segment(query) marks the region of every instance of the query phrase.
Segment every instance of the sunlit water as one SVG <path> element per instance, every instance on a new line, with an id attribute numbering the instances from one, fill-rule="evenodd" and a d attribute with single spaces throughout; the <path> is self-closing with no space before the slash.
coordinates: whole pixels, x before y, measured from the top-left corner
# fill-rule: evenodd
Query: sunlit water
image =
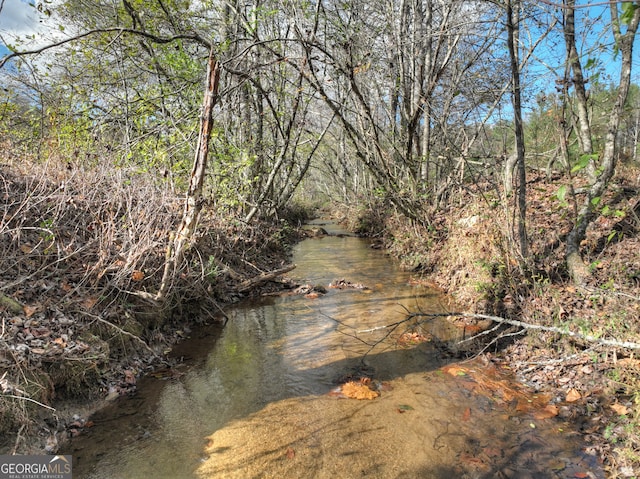
<path id="1" fill-rule="evenodd" d="M 488 395 L 476 394 L 465 380 L 442 372 L 439 368 L 451 360 L 430 342 L 408 347 L 397 343 L 398 336 L 409 329 L 411 324 L 392 325 L 406 318 L 407 312 L 439 312 L 445 309 L 446 298 L 426 287 L 410 284 L 410 274 L 399 270 L 385 255 L 360 238 L 331 236 L 303 241 L 295 248 L 294 261 L 298 266 L 290 275 L 299 282 L 325 286 L 339 278 L 366 285 L 369 289 L 328 289 L 327 294 L 314 299 L 299 295 L 266 298 L 259 302 L 235 307 L 225 328 L 202 327 L 172 353 L 186 360 L 171 380 L 143 379 L 134 398 L 122 398 L 92 418 L 95 425 L 71 444 L 76 478 L 113 478 L 302 477 L 570 477 L 587 471 L 601 477 L 590 458 L 582 454 L 568 427 L 553 420 L 535 421 L 500 404 Z M 385 385 L 379 398 L 369 401 L 336 398 L 329 394 L 340 382 L 366 374 Z"/>

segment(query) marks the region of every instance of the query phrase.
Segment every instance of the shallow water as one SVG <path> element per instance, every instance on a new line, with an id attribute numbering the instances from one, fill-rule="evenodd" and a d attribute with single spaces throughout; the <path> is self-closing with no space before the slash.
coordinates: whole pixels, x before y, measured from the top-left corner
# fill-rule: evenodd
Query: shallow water
<path id="1" fill-rule="evenodd" d="M 588 472 L 603 477 L 591 457 L 581 452 L 582 445 L 567 424 L 552 419 L 534 419 L 531 409 L 518 406 L 505 375 L 479 362 L 453 365 L 436 340 L 416 344 L 398 343 L 398 337 L 415 326 L 407 323 L 385 328 L 404 319 L 408 311 L 440 312 L 446 309 L 447 299 L 434 290 L 410 283 L 410 275 L 397 269 L 387 257 L 360 238 L 331 236 L 303 241 L 296 247 L 294 261 L 298 266 L 290 275 L 301 282 L 325 286 L 339 278 L 366 285 L 370 289 L 329 289 L 326 295 L 313 299 L 297 295 L 270 298 L 232 308 L 225 329 L 211 326 L 194 331 L 193 337 L 176 347 L 173 354 L 186 359 L 170 380 L 147 378 L 141 381 L 135 397 L 120 399 L 91 418 L 95 425 L 71 443 L 69 453 L 74 455 L 74 478 L 179 478 L 426 477 L 430 478 L 473 477 L 571 477 Z M 334 391 L 343 381 L 369 376 L 381 390 L 375 400 L 339 399 Z M 422 335 L 451 336 L 449 324 L 444 319 L 418 328 Z M 336 227 L 323 225 L 332 233 Z"/>

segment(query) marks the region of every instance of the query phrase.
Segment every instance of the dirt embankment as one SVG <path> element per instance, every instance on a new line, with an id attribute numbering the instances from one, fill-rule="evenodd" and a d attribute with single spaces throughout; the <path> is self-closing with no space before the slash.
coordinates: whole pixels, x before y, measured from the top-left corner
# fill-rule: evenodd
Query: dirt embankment
<path id="1" fill-rule="evenodd" d="M 250 281 L 286 265 L 288 250 L 298 233 L 285 222 L 277 226 L 255 222 L 251 225 L 206 213 L 200 223 L 196 237 L 174 279 L 168 299 L 160 305 L 148 301 L 146 293 L 157 291 L 162 274 L 168 236 L 180 219 L 184 202 L 170 187 L 136 171 L 107 169 L 77 170 L 70 165 L 0 164 L 0 384 L 0 435 L 3 453 L 55 452 L 62 441 L 85 425 L 86 413 L 102 402 L 133 391 L 138 377 L 167 362 L 165 352 L 169 346 L 188 334 L 194 322 L 224 321 L 223 306 L 275 286 L 271 282 Z"/>
<path id="2" fill-rule="evenodd" d="M 465 312 L 483 313 L 559 330 L 555 332 L 526 329 L 507 325 L 484 337 L 482 348 L 507 363 L 528 386 L 550 394 L 560 403 L 570 401 L 571 407 L 559 411 L 579 423 L 595 454 L 602 458 L 612 477 L 633 477 L 640 473 L 640 361 L 633 349 L 600 345 L 596 342 L 568 336 L 562 331 L 570 331 L 593 338 L 640 343 L 640 203 L 637 171 L 621 171 L 600 203 L 601 214 L 589 228 L 581 252 L 592 274 L 587 288 L 578 288 L 570 281 L 564 260 L 564 242 L 571 228 L 572 206 L 558 200 L 557 191 L 567 180 L 559 175 L 549 178 L 532 172 L 528 185 L 527 216 L 530 256 L 525 263 L 515 253 L 517 228 L 510 228 L 512 217 L 495 189 L 490 186 L 466 185 L 455 193 L 456 198 L 447 209 L 438 211 L 423 225 L 411 224 L 380 204 L 351 216 L 360 218 L 355 228 L 365 226 L 390 252 L 416 271 L 416 276 L 435 283 L 452 296 Z"/>

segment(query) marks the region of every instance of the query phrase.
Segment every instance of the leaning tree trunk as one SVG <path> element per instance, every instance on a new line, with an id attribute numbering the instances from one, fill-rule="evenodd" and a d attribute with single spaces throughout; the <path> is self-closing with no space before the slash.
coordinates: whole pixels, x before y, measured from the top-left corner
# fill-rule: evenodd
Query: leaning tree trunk
<path id="1" fill-rule="evenodd" d="M 580 253 L 580 244 L 585 237 L 587 228 L 597 214 L 597 205 L 615 171 L 616 157 L 616 139 L 627 96 L 630 86 L 633 44 L 640 20 L 640 8 L 636 8 L 627 22 L 627 31 L 621 35 L 617 2 L 612 2 L 610 7 L 614 37 L 622 59 L 622 63 L 618 93 L 610 115 L 602 157 L 598 169 L 600 173 L 593 184 L 589 188 L 572 229 L 567 238 L 566 253 L 567 266 L 572 279 L 577 285 L 583 285 L 590 274 L 589 268 L 584 262 Z"/>
<path id="2" fill-rule="evenodd" d="M 565 71 L 564 86 L 567 89 L 571 83 L 574 87 L 577 118 L 577 123 L 575 131 L 582 155 L 593 155 L 592 134 L 588 108 L 588 97 L 585 85 L 588 81 L 584 76 L 581 62 L 576 45 L 575 20 L 575 0 L 565 0 L 564 17 L 564 34 L 567 56 L 567 61 L 570 68 Z M 593 161 L 589 161 L 586 168 L 589 179 L 592 183 L 596 179 L 595 166 Z"/>
<path id="3" fill-rule="evenodd" d="M 190 177 L 190 183 L 186 198 L 183 216 L 180 224 L 168 248 L 161 285 L 155 299 L 159 301 L 165 299 L 172 279 L 183 258 L 185 249 L 195 230 L 202 207 L 203 191 L 203 185 L 207 164 L 210 140 L 213 123 L 213 109 L 218 99 L 218 92 L 220 73 L 220 67 L 212 47 L 209 54 L 207 73 L 197 147 L 193 166 Z"/>

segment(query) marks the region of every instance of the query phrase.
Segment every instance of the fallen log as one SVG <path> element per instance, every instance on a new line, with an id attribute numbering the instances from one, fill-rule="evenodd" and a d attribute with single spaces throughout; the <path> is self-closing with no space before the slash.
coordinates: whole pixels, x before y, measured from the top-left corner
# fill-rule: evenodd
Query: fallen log
<path id="1" fill-rule="evenodd" d="M 291 264 L 279 269 L 270 272 L 266 272 L 261 274 L 257 276 L 244 281 L 238 285 L 239 286 L 235 289 L 239 292 L 245 292 L 249 290 L 258 285 L 273 279 L 274 278 L 290 271 L 294 269 L 297 266 L 295 264 Z"/>

